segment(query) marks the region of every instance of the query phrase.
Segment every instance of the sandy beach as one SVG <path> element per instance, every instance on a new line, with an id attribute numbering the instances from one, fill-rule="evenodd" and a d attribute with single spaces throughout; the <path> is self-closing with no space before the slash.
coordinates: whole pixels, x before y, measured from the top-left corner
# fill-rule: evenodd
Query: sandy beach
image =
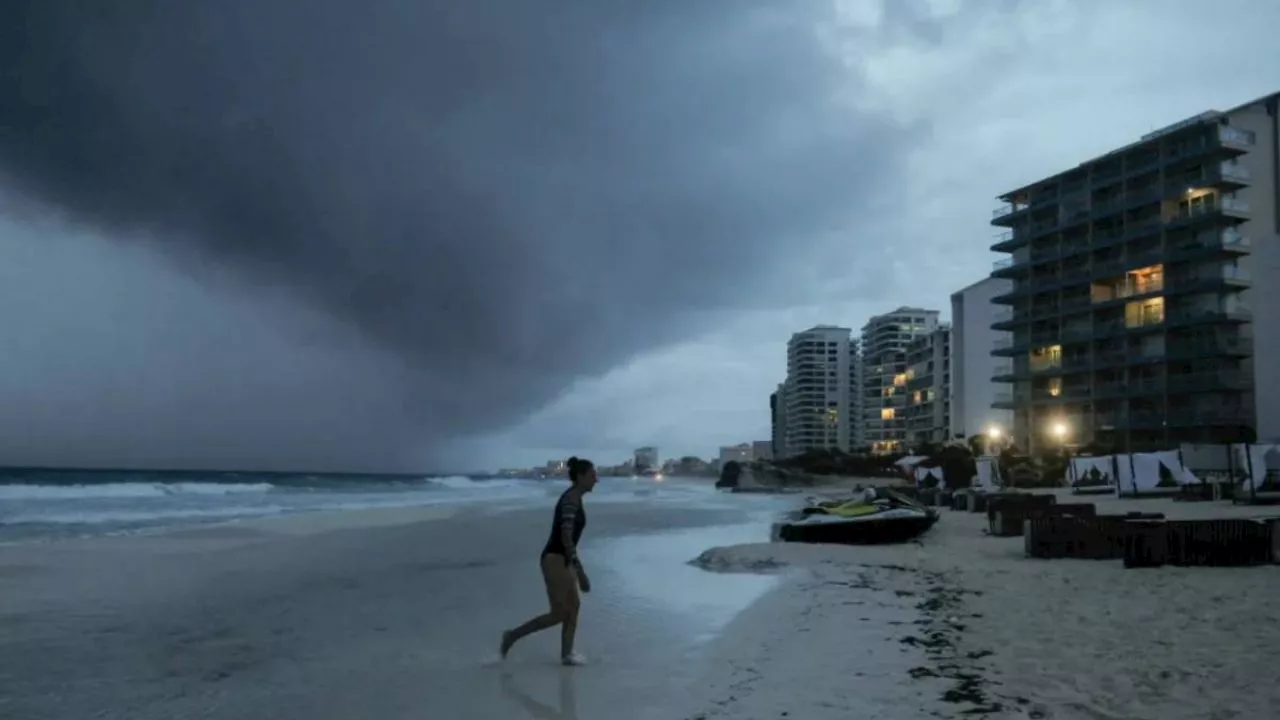
<path id="1" fill-rule="evenodd" d="M 585 600 L 579 646 L 592 660 L 586 668 L 559 668 L 554 633 L 532 637 L 498 663 L 497 632 L 541 610 L 544 599 L 535 560 L 548 522 L 545 508 L 497 511 L 468 507 L 427 507 L 294 516 L 157 535 L 0 546 L 0 717 L 27 720 L 97 718 L 597 718 L 676 719 L 989 717 L 994 718 L 1263 718 L 1280 702 L 1280 692 L 1265 681 L 1265 666 L 1280 634 L 1280 574 L 1276 568 L 1124 570 L 1118 562 L 1024 560 L 1021 540 L 985 537 L 982 516 L 949 511 L 922 544 L 853 548 L 769 544 L 767 510 L 792 499 L 732 497 L 717 507 L 689 507 L 638 500 L 595 504 L 583 552 L 597 589 Z M 1258 514 L 1258 509 L 1148 501 L 1100 500 L 1118 511 L 1134 506 L 1170 513 Z"/>
<path id="2" fill-rule="evenodd" d="M 928 661 L 908 670 L 913 678 L 945 683 L 943 717 L 1038 718 L 1108 720 L 1264 718 L 1280 706 L 1280 688 L 1264 679 L 1280 640 L 1280 573 L 1279 567 L 1124 569 L 1120 562 L 1024 559 L 1022 539 L 985 536 L 985 514 L 944 511 L 944 517 L 922 544 L 871 548 L 763 544 L 714 549 L 704 560 L 723 569 L 780 565 L 812 569 L 818 582 L 808 601 L 819 614 L 838 614 L 846 627 L 857 628 L 861 619 L 849 608 L 842 583 L 916 599 L 920 617 L 896 632 L 900 643 L 925 648 Z M 1210 503 L 1082 498 L 1073 501 L 1097 501 L 1100 513 L 1163 512 L 1170 518 L 1280 515 L 1277 509 Z M 762 689 L 758 699 L 738 694 L 738 708 L 777 700 L 774 692 Z M 817 641 L 811 652 L 836 654 L 840 640 Z M 722 717 L 752 717 L 741 708 Z"/>

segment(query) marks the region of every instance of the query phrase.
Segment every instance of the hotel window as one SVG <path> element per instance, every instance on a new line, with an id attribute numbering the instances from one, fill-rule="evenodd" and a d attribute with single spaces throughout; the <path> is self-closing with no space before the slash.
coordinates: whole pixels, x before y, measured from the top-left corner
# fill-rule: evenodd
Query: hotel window
<path id="1" fill-rule="evenodd" d="M 1060 345 L 1053 345 L 1051 346 L 1037 348 L 1031 351 L 1029 361 L 1031 371 L 1040 371 L 1061 366 L 1062 356 L 1062 349 Z"/>
<path id="2" fill-rule="evenodd" d="M 1146 294 L 1163 291 L 1163 265 L 1156 265 L 1129 271 L 1127 275 L 1127 283 L 1133 294 Z"/>
<path id="3" fill-rule="evenodd" d="M 895 417 L 895 412 L 894 408 L 882 408 L 880 413 L 881 417 L 881 420 L 893 420 Z"/>
<path id="4" fill-rule="evenodd" d="M 1133 328 L 1160 324 L 1164 322 L 1164 297 L 1158 297 L 1135 302 L 1127 303 L 1125 307 L 1125 327 Z"/>

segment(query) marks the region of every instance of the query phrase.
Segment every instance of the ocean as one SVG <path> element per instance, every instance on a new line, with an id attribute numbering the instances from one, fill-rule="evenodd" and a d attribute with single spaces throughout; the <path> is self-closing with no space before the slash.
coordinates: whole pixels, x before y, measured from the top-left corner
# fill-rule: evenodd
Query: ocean
<path id="1" fill-rule="evenodd" d="M 175 473 L 140 471 L 0 470 L 0 543 L 166 530 L 172 528 L 296 513 L 483 502 L 519 505 L 563 491 L 565 480 L 506 479 L 474 480 L 464 477 L 352 476 L 268 473 Z M 709 479 L 670 480 L 658 485 L 652 479 L 602 478 L 592 501 L 632 499 L 638 496 L 697 496 L 711 500 L 715 495 Z"/>

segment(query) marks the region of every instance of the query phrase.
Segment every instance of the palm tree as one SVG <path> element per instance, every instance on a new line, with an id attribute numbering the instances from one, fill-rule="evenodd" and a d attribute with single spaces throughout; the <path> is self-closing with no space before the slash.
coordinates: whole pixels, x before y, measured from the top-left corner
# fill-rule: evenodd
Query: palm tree
<path id="1" fill-rule="evenodd" d="M 967 438 L 966 443 L 969 448 L 971 453 L 976 457 L 978 457 L 986 454 L 986 446 L 985 437 L 981 435 L 972 435 Z"/>

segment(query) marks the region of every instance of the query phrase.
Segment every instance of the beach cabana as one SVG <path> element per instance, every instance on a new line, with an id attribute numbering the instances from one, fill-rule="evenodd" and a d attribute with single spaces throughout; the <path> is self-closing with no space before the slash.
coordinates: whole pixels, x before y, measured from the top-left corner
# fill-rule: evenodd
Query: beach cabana
<path id="1" fill-rule="evenodd" d="M 1182 492 L 1184 487 L 1199 485 L 1204 483 L 1196 474 L 1184 466 L 1180 452 L 1175 450 L 1147 453 L 1139 453 L 1117 456 L 1119 494 L 1131 497 L 1161 495 L 1173 495 Z"/>
<path id="2" fill-rule="evenodd" d="M 972 489 L 990 493 L 998 492 L 1004 484 L 999 472 L 998 458 L 993 456 L 985 456 L 974 459 L 977 472 L 971 483 Z"/>
<path id="3" fill-rule="evenodd" d="M 1234 497 L 1237 502 L 1246 502 L 1272 504 L 1280 503 L 1280 444 L 1267 443 L 1265 444 L 1238 444 L 1232 446 L 1236 468 L 1241 468 L 1241 481 L 1235 490 Z"/>
<path id="4" fill-rule="evenodd" d="M 1073 494 L 1115 494 L 1117 486 L 1117 474 L 1115 456 L 1077 456 L 1071 458 L 1068 476 Z"/>

